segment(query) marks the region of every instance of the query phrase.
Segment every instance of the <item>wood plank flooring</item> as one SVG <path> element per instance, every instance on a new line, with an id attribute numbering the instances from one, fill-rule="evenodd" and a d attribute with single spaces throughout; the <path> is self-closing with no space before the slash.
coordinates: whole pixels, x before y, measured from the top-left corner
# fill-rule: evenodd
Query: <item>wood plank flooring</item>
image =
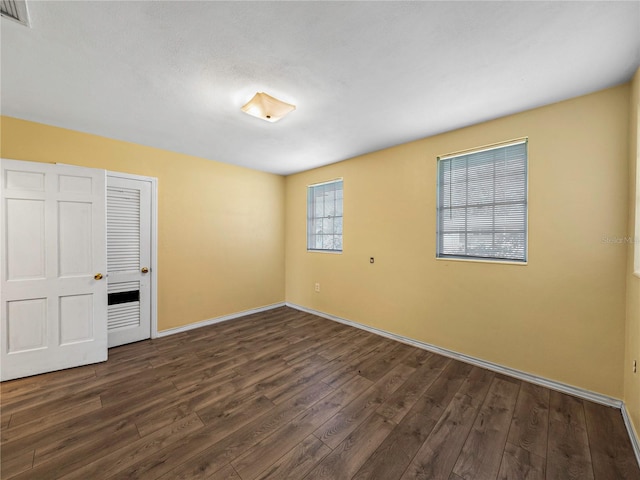
<path id="1" fill-rule="evenodd" d="M 274 480 L 405 479 L 468 480 L 502 479 L 603 480 L 640 479 L 640 473 L 620 412 L 450 359 L 285 307 L 167 337 L 110 349 L 108 362 L 3 383 L 0 387 L 0 478 L 5 479 L 159 479 Z"/>

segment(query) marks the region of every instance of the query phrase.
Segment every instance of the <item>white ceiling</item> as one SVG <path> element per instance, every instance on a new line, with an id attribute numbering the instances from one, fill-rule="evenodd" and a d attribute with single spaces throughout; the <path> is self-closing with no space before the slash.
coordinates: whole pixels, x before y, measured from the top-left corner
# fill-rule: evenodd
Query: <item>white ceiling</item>
<path id="1" fill-rule="evenodd" d="M 602 89 L 628 81 L 640 64 L 640 1 L 607 2 L 293 2 L 28 1 L 31 29 L 3 18 L 1 22 L 1 110 L 2 114 L 286 175 L 328 164 L 361 154 Z M 244 114 L 239 108 L 259 90 L 296 105 L 298 109 L 275 125 Z"/>

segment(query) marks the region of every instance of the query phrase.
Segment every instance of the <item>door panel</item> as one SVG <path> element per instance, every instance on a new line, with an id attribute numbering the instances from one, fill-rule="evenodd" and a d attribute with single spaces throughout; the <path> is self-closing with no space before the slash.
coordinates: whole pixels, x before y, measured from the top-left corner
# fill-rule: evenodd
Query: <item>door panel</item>
<path id="1" fill-rule="evenodd" d="M 16 300 L 7 302 L 7 315 L 8 349 L 8 353 L 17 353 L 30 350 L 46 348 L 47 317 L 46 298 L 37 298 L 39 299 Z"/>
<path id="2" fill-rule="evenodd" d="M 45 192 L 45 174 L 42 172 L 33 172 L 18 170 L 20 169 L 14 170 L 8 168 L 5 172 L 5 189 L 21 191 L 27 190 Z"/>
<path id="3" fill-rule="evenodd" d="M 46 274 L 45 257 L 45 200 L 16 199 L 8 198 L 6 202 L 6 233 L 7 243 L 6 247 L 7 251 L 6 263 L 8 271 L 7 279 L 12 281 L 19 280 L 40 278 L 44 279 Z M 31 241 L 22 241 L 29 238 Z"/>
<path id="4" fill-rule="evenodd" d="M 71 202 L 58 202 L 58 216 L 59 276 L 64 277 L 82 275 L 90 275 L 92 271 L 92 260 L 93 256 L 92 247 L 92 211 L 93 205 L 89 203 Z"/>
<path id="5" fill-rule="evenodd" d="M 102 361 L 107 359 L 107 281 L 94 278 L 97 273 L 106 273 L 105 192 L 105 171 L 85 168 L 8 160 L 1 160 L 0 250 L 2 262 L 0 302 L 1 358 L 0 379 L 5 380 Z"/>
<path id="6" fill-rule="evenodd" d="M 151 245 L 151 185 L 150 181 L 114 176 L 107 176 L 107 258 L 108 280 L 108 343 L 111 347 L 150 338 L 151 334 L 151 280 L 150 275 Z"/>
<path id="7" fill-rule="evenodd" d="M 68 345 L 74 343 L 87 341 L 93 339 L 93 296 L 89 294 L 80 295 L 62 296 L 61 295 L 59 305 L 60 345 Z"/>

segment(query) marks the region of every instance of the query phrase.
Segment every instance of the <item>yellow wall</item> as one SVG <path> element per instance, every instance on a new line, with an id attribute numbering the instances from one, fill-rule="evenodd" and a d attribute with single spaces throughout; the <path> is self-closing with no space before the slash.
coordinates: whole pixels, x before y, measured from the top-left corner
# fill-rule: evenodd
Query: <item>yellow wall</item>
<path id="1" fill-rule="evenodd" d="M 286 178 L 286 301 L 530 373 L 622 399 L 625 334 L 625 298 L 626 244 L 603 243 L 603 237 L 625 237 L 627 230 L 629 84 L 351 159 Z M 436 156 L 524 136 L 529 137 L 529 262 L 526 266 L 435 260 L 436 194 Z M 307 253 L 306 248 L 306 185 L 336 178 L 344 177 L 344 254 Z M 320 293 L 314 293 L 314 282 L 322 284 Z"/>
<path id="2" fill-rule="evenodd" d="M 640 369 L 640 279 L 634 275 L 634 245 L 640 256 L 640 235 L 635 234 L 635 243 L 628 244 L 627 295 L 626 353 L 624 367 L 624 400 L 635 428 L 637 438 L 640 433 L 640 370 L 633 374 L 631 361 L 636 360 Z M 640 191 L 637 187 L 636 177 L 636 166 L 640 160 L 639 137 L 640 132 L 638 122 L 640 114 L 640 69 L 638 69 L 631 84 L 631 91 L 629 125 L 629 174 L 630 184 L 629 207 L 629 222 L 628 235 L 632 236 L 639 231 L 635 225 L 636 205 L 640 196 Z"/>
<path id="3" fill-rule="evenodd" d="M 640 76 L 636 74 L 634 83 L 369 154 L 286 178 L 167 151 L 1 116 L 1 157 L 73 164 L 156 177 L 159 181 L 159 329 L 163 330 L 283 301 L 287 301 L 561 382 L 626 400 L 637 429 L 640 422 L 640 374 L 631 375 L 630 359 L 640 359 L 640 279 L 633 276 L 631 246 L 607 241 L 633 234 L 634 180 L 637 139 L 627 133 L 636 129 Z M 523 136 L 529 137 L 529 263 L 525 266 L 435 260 L 436 156 Z M 306 253 L 306 185 L 344 177 L 344 254 Z M 322 285 L 320 293 L 313 292 L 316 281 Z"/>
<path id="4" fill-rule="evenodd" d="M 159 213 L 158 228 L 158 328 L 163 330 L 284 301 L 284 177 L 157 149 L 7 117 L 1 117 L 1 158 L 46 162 L 58 162 L 149 176 L 158 178 Z"/>

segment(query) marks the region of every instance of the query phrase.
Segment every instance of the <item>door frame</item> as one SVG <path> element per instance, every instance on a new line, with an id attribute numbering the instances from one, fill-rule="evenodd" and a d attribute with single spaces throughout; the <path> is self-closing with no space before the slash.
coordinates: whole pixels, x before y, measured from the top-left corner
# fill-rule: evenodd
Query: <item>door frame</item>
<path id="1" fill-rule="evenodd" d="M 157 313 L 157 278 L 158 226 L 158 197 L 157 188 L 158 178 L 106 170 L 106 177 L 112 177 L 149 182 L 151 186 L 151 231 L 150 274 L 150 303 L 151 325 L 150 338 L 154 339 L 158 337 Z M 105 193 L 106 191 L 106 181 L 105 183 Z"/>

